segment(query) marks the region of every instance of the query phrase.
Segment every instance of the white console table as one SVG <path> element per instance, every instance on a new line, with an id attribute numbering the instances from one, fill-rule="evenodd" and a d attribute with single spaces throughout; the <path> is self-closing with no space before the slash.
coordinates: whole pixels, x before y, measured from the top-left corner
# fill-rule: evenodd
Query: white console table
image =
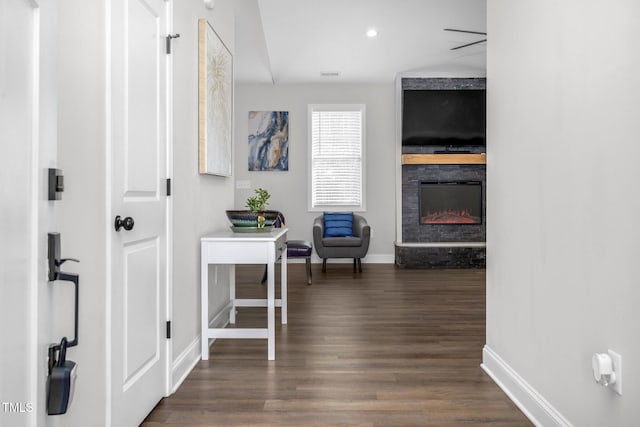
<path id="1" fill-rule="evenodd" d="M 275 306 L 281 307 L 281 324 L 287 324 L 287 270 L 286 237 L 288 229 L 284 228 L 274 228 L 271 232 L 259 233 L 235 233 L 229 230 L 212 233 L 201 238 L 201 314 L 202 328 L 201 351 L 203 360 L 207 360 L 209 356 L 209 339 L 218 338 L 268 339 L 268 360 L 275 360 Z M 267 264 L 267 299 L 237 299 L 235 295 L 235 274 L 233 266 L 231 270 L 229 287 L 230 293 L 230 306 L 229 323 L 235 325 L 236 307 L 267 307 L 267 328 L 209 328 L 209 308 L 208 304 L 209 290 L 208 268 L 209 264 Z M 275 262 L 281 258 L 281 298 L 275 299 Z"/>

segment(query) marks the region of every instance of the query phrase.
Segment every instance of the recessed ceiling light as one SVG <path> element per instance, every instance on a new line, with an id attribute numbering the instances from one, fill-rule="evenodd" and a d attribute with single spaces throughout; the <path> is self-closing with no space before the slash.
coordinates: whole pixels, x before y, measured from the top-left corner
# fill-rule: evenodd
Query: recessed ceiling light
<path id="1" fill-rule="evenodd" d="M 368 37 L 373 38 L 377 36 L 378 35 L 378 31 L 377 30 L 372 28 L 367 31 L 366 34 Z"/>

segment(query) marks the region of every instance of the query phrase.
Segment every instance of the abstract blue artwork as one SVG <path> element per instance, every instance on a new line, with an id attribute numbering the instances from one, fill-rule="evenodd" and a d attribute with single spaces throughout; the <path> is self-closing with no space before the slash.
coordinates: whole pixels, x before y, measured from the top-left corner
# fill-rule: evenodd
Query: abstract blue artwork
<path id="1" fill-rule="evenodd" d="M 250 111 L 248 118 L 249 129 L 248 136 L 249 151 L 248 158 L 248 171 L 288 171 L 288 162 L 289 158 L 288 145 L 288 119 L 289 113 L 285 111 Z"/>

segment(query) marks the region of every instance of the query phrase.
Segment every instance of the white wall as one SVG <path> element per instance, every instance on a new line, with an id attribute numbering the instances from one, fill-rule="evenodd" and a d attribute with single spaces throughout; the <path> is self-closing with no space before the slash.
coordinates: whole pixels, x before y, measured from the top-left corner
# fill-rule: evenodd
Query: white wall
<path id="1" fill-rule="evenodd" d="M 566 422 L 583 426 L 636 426 L 640 417 L 640 342 L 638 335 L 640 291 L 637 268 L 640 230 L 636 216 L 640 212 L 638 120 L 640 116 L 640 51 L 638 47 L 640 4 L 634 0 L 606 1 L 488 0 L 488 42 L 487 277 L 487 346 L 484 361 L 510 390 L 545 425 Z M 591 355 L 610 348 L 622 354 L 624 363 L 623 397 L 595 384 L 591 371 Z M 534 407 L 535 396 L 548 402 L 547 412 L 555 413 L 555 421 Z M 527 393 L 524 381 L 532 388 Z"/>
<path id="2" fill-rule="evenodd" d="M 236 87 L 235 124 L 235 180 L 250 180 L 251 190 L 235 189 L 236 208 L 243 209 L 246 200 L 258 186 L 267 189 L 272 195 L 269 208 L 282 211 L 286 218 L 290 239 L 303 239 L 312 241 L 312 220 L 322 212 L 308 212 L 307 192 L 308 184 L 308 149 L 307 110 L 308 104 L 321 103 L 366 103 L 366 211 L 361 214 L 367 218 L 372 230 L 370 248 L 364 262 L 394 262 L 395 216 L 395 89 L 394 83 L 384 84 L 358 85 L 325 84 L 321 85 L 240 85 Z M 289 172 L 248 172 L 248 111 L 289 111 Z"/>
<path id="3" fill-rule="evenodd" d="M 217 0 L 213 11 L 206 9 L 202 1 L 174 1 L 174 32 L 181 36 L 173 42 L 174 62 L 174 110 L 173 221 L 173 344 L 173 370 L 174 382 L 180 380 L 200 354 L 199 340 L 200 334 L 200 251 L 199 240 L 201 236 L 214 229 L 226 226 L 225 209 L 233 209 L 233 178 L 198 174 L 198 18 L 204 18 L 208 20 L 230 50 L 234 52 L 234 20 L 232 0 Z M 210 308 L 212 315 L 228 302 L 228 286 L 211 286 Z M 216 279 L 221 283 L 227 283 L 228 268 L 220 267 L 217 275 L 211 272 L 212 283 Z"/>

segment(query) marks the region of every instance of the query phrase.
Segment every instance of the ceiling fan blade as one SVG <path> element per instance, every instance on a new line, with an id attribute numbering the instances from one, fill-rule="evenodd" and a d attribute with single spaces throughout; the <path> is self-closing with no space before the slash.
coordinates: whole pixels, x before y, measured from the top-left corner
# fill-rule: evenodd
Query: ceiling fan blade
<path id="1" fill-rule="evenodd" d="M 477 44 L 482 43 L 487 41 L 487 39 L 483 39 L 478 41 L 462 45 L 449 49 L 451 50 L 455 50 L 470 46 Z"/>
<path id="2" fill-rule="evenodd" d="M 487 35 L 487 33 L 485 32 L 470 31 L 466 30 L 453 29 L 445 28 L 444 31 L 448 31 L 457 32 L 474 34 L 483 35 Z"/>

